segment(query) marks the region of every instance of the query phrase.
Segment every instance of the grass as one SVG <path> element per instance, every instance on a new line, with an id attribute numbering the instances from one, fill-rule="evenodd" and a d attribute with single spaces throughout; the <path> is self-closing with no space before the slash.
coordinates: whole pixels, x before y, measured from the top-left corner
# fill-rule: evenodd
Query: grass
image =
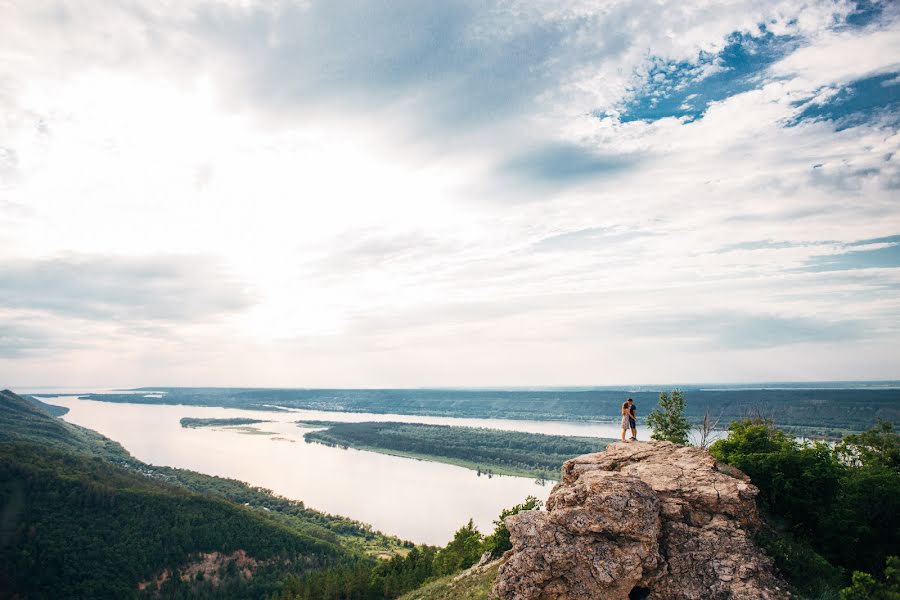
<path id="1" fill-rule="evenodd" d="M 468 574 L 462 577 L 458 575 L 451 575 L 437 580 L 401 596 L 399 600 L 486 600 L 488 597 L 499 570 L 499 561 L 483 572 Z"/>

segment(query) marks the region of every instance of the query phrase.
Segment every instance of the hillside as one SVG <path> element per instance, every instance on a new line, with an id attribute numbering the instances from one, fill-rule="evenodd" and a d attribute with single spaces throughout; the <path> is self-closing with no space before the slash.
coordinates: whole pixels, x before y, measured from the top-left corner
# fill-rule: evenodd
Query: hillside
<path id="1" fill-rule="evenodd" d="M 310 511 L 301 505 L 240 483 L 181 470 L 155 468 L 134 459 L 119 444 L 53 417 L 39 404 L 8 391 L 0 392 L 0 504 L 4 515 L 0 551 L 0 596 L 30 598 L 126 598 L 139 596 L 139 582 L 152 592 L 160 582 L 166 596 L 205 594 L 211 597 L 262 596 L 277 591 L 285 574 L 300 574 L 325 567 L 371 561 L 363 556 L 365 541 L 386 551 L 400 545 L 349 520 Z"/>
<path id="2" fill-rule="evenodd" d="M 497 576 L 500 562 L 495 561 L 484 567 L 474 567 L 460 574 L 443 577 L 429 583 L 400 597 L 400 600 L 487 600 L 494 582 Z"/>
<path id="3" fill-rule="evenodd" d="M 118 444 L 90 430 L 75 426 L 53 417 L 48 405 L 34 399 L 20 396 L 8 390 L 2 390 L 0 394 L 0 442 L 31 442 L 54 448 L 75 452 L 86 455 L 121 460 L 128 458 L 128 453 Z"/>

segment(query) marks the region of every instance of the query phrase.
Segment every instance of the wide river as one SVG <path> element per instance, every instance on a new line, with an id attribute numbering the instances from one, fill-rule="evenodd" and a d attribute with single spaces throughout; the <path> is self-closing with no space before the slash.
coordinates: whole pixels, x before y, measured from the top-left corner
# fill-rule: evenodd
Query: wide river
<path id="1" fill-rule="evenodd" d="M 127 404 L 80 400 L 75 397 L 46 398 L 46 402 L 70 408 L 64 420 L 96 431 L 122 444 L 136 458 L 154 465 L 178 467 L 239 480 L 273 490 L 282 496 L 303 501 L 309 507 L 372 524 L 378 530 L 416 542 L 443 546 L 470 517 L 484 534 L 493 530 L 492 522 L 502 509 L 521 502 L 530 494 L 546 500 L 551 488 L 526 478 L 478 476 L 474 471 L 450 465 L 303 442 L 303 434 L 311 429 L 298 427 L 293 421 L 306 419 L 350 422 L 381 421 L 458 425 L 539 433 L 613 438 L 619 436 L 618 424 L 503 420 L 293 410 L 289 412 L 269 412 L 175 405 Z M 182 417 L 215 418 L 255 418 L 272 422 L 256 425 L 267 434 L 249 434 L 227 429 L 182 428 L 179 422 Z M 640 427 L 638 437 L 648 439 L 648 432 Z"/>

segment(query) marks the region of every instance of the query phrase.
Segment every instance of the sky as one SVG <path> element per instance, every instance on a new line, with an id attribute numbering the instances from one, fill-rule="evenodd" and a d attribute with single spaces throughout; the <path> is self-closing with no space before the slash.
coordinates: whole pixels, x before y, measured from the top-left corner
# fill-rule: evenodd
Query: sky
<path id="1" fill-rule="evenodd" d="M 444 0 L 440 2 L 352 0 L 0 0 L 0 387 L 184 385 L 346 387 L 605 385 L 636 383 L 900 379 L 900 3 L 871 0 Z"/>

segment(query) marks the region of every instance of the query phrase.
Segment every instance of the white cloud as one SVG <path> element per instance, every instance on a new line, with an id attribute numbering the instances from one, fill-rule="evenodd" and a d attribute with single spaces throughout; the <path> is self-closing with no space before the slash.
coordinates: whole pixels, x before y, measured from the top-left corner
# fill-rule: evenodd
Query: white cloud
<path id="1" fill-rule="evenodd" d="M 897 70 L 898 24 L 892 12 L 865 30 L 834 28 L 851 10 L 851 2 L 631 2 L 461 3 L 433 8 L 399 2 L 388 16 L 365 4 L 357 18 L 336 4 L 180 3 L 11 3 L 0 26 L 0 227 L 0 265 L 49 264 L 77 254 L 115 261 L 126 295 L 87 271 L 82 287 L 47 281 L 44 292 L 53 302 L 0 296 L 0 312 L 21 347 L 46 344 L 43 353 L 0 351 L 0 378 L 34 385 L 43 374 L 62 384 L 422 385 L 596 383 L 629 381 L 894 377 L 898 355 L 887 343 L 896 332 L 898 268 L 823 274 L 803 271 L 814 257 L 844 252 L 846 243 L 900 234 L 896 125 L 874 121 L 838 131 L 827 121 L 790 124 L 800 102 L 860 76 Z M 798 36 L 805 44 L 762 73 L 757 87 L 713 103 L 701 119 L 626 123 L 592 115 L 618 106 L 646 79 L 651 59 L 696 62 L 700 52 L 719 52 L 732 32 L 757 32 L 762 22 L 775 34 Z M 785 368 L 788 343 L 729 346 L 712 319 L 702 331 L 715 348 L 681 344 L 694 315 L 720 315 L 725 332 L 743 332 L 757 323 L 793 323 L 805 356 L 794 376 Z M 158 255 L 207 256 L 216 267 L 181 270 L 161 312 L 147 313 L 159 288 L 139 283 L 141 260 Z M 68 294 L 74 306 L 110 306 L 143 317 L 126 319 L 60 312 Z M 189 353 L 198 359 L 189 370 L 177 357 Z M 42 318 L 54 335 L 33 328 Z M 722 67 L 710 62 L 705 77 Z"/>
<path id="2" fill-rule="evenodd" d="M 900 66 L 900 31 L 896 21 L 892 21 L 889 28 L 873 31 L 840 31 L 821 35 L 814 43 L 799 49 L 772 66 L 772 73 L 777 76 L 794 78 L 813 89 L 830 84 L 844 84 L 856 79 L 879 73 L 896 71 Z"/>

